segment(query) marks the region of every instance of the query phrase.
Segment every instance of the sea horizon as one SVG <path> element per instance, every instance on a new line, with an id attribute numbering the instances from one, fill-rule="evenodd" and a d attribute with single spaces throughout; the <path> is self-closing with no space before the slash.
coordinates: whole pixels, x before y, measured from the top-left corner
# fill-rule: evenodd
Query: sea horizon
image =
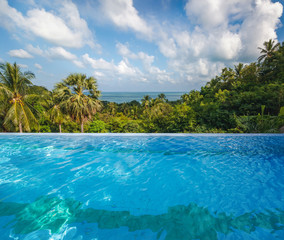
<path id="1" fill-rule="evenodd" d="M 113 91 L 102 91 L 99 99 L 102 101 L 115 102 L 119 104 L 120 103 L 135 101 L 141 102 L 144 96 L 148 95 L 149 97 L 153 98 L 157 98 L 159 94 L 163 93 L 169 101 L 174 101 L 179 100 L 181 96 L 188 92 L 177 92 L 179 91 L 172 92 L 152 91 L 146 91 L 148 92 L 142 91 L 131 92 L 125 91 L 121 91 L 117 92 Z"/>

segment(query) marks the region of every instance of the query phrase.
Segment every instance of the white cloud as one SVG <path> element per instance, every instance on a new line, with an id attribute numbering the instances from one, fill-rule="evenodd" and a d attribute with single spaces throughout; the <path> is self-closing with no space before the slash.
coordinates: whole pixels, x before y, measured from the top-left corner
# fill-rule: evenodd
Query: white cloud
<path id="1" fill-rule="evenodd" d="M 193 82 L 206 81 L 220 73 L 221 68 L 239 61 L 255 61 L 260 53 L 257 47 L 261 47 L 264 41 L 277 38 L 276 32 L 283 10 L 282 3 L 269 0 L 187 0 L 184 10 L 189 20 L 177 25 L 177 19 L 172 19 L 164 22 L 157 18 L 148 19 L 134 7 L 133 0 L 99 0 L 93 3 L 87 2 L 85 6 L 94 6 L 88 12 L 97 12 L 96 16 L 104 20 L 108 20 L 120 29 L 132 31 L 155 44 L 158 50 L 165 57 L 168 64 L 167 71 L 155 66 L 155 61 L 159 56 L 142 52 L 131 52 L 128 44 L 116 43 L 117 52 L 122 56 L 121 61 L 107 60 L 103 58 L 91 58 L 88 54 L 78 57 L 65 47 L 80 47 L 86 44 L 96 48 L 96 44 L 85 20 L 81 18 L 77 6 L 70 1 L 56 1 L 56 9 L 52 11 L 40 8 L 35 5 L 29 6 L 29 11 L 22 13 L 8 5 L 7 0 L 0 0 L 0 24 L 8 29 L 23 31 L 31 38 L 37 36 L 59 46 L 54 47 L 43 50 L 38 46 L 28 45 L 25 50 L 30 54 L 45 57 L 51 59 L 64 59 L 82 68 L 89 65 L 93 68 L 98 76 L 104 79 L 135 79 L 142 81 L 157 82 L 161 83 L 168 82 L 189 81 Z M 143 64 L 143 71 L 133 65 L 139 61 Z"/>
<path id="2" fill-rule="evenodd" d="M 191 25 L 191 29 L 187 29 L 185 26 L 177 27 L 177 25 L 169 22 L 155 25 L 154 30 L 156 34 L 154 40 L 160 51 L 168 60 L 168 71 L 173 71 L 178 82 L 186 79 L 192 82 L 198 82 L 207 81 L 211 78 L 220 73 L 221 69 L 227 65 L 232 66 L 235 62 L 244 61 L 255 61 L 259 55 L 259 51 L 256 47 L 261 47 L 264 41 L 277 38 L 276 30 L 279 25 L 283 9 L 282 5 L 278 2 L 274 3 L 270 0 L 206 0 L 202 1 L 198 0 L 188 0 L 185 9 Z"/>
<path id="3" fill-rule="evenodd" d="M 27 50 L 32 53 L 36 55 L 38 55 L 43 56 L 44 54 L 43 50 L 42 49 L 41 50 L 39 46 L 35 47 L 30 44 L 27 46 Z"/>
<path id="4" fill-rule="evenodd" d="M 96 70 L 99 70 L 114 74 L 129 76 L 136 76 L 140 74 L 141 72 L 136 68 L 131 66 L 128 61 L 127 59 L 120 61 L 118 65 L 115 65 L 113 61 L 109 62 L 101 58 L 99 59 L 94 59 L 88 56 L 90 55 L 86 54 L 82 55 L 84 62 L 90 65 L 91 65 L 92 68 Z"/>
<path id="5" fill-rule="evenodd" d="M 223 60 L 252 59 L 257 57 L 259 53 L 257 47 L 261 46 L 263 42 L 277 37 L 276 30 L 279 25 L 283 9 L 282 5 L 278 2 L 274 3 L 270 0 L 206 0 L 202 1 L 196 0 L 189 0 L 186 5 L 185 8 L 189 20 L 199 26 L 191 34 L 191 38 L 196 40 L 191 41 L 193 46 L 197 43 L 197 49 L 193 47 L 196 56 L 207 54 L 208 58 Z"/>
<path id="6" fill-rule="evenodd" d="M 85 43 L 91 47 L 101 47 L 97 44 L 95 44 L 93 38 L 92 33 L 89 29 L 86 21 L 80 17 L 80 15 L 78 9 L 75 4 L 74 4 L 70 1 L 63 1 L 63 6 L 60 10 L 60 14 L 65 21 L 66 21 L 68 26 L 72 29 L 73 29 L 73 32 L 79 35 L 79 39 L 81 40 L 82 44 Z"/>
<path id="7" fill-rule="evenodd" d="M 29 53 L 26 51 L 22 49 L 17 49 L 13 50 L 11 50 L 7 53 L 12 57 L 21 58 L 33 58 L 33 56 Z"/>
<path id="8" fill-rule="evenodd" d="M 169 38 L 168 35 L 166 38 L 165 36 L 162 40 L 158 41 L 158 45 L 161 53 L 165 56 L 169 58 L 173 58 L 176 57 L 176 52 L 177 50 L 175 42 L 173 38 Z"/>
<path id="9" fill-rule="evenodd" d="M 201 75 L 207 76 L 209 72 L 208 66 L 208 62 L 207 61 L 203 59 L 199 59 L 198 63 L 199 65 L 199 70 L 201 71 L 199 71 Z"/>
<path id="10" fill-rule="evenodd" d="M 19 68 L 28 68 L 28 65 L 24 64 L 17 64 L 21 67 Z"/>
<path id="11" fill-rule="evenodd" d="M 187 31 L 182 31 L 180 32 L 175 32 L 174 34 L 174 38 L 178 46 L 184 49 L 187 49 L 191 47 L 191 40 L 190 33 Z"/>
<path id="12" fill-rule="evenodd" d="M 30 44 L 27 47 L 28 50 L 36 55 L 50 59 L 55 60 L 61 59 L 62 60 L 66 60 L 70 61 L 78 67 L 80 68 L 84 68 L 85 66 L 83 62 L 79 60 L 78 61 L 78 57 L 65 49 L 61 47 L 55 47 L 49 48 L 45 50 L 42 50 L 39 46 L 35 47 Z"/>
<path id="13" fill-rule="evenodd" d="M 92 74 L 96 77 L 101 77 L 105 76 L 104 73 L 96 71 Z"/>
<path id="14" fill-rule="evenodd" d="M 77 57 L 75 55 L 65 50 L 64 48 L 60 47 L 52 47 L 54 48 L 49 48 L 46 52 L 48 57 L 52 58 L 53 59 L 58 59 L 75 60 Z"/>
<path id="15" fill-rule="evenodd" d="M 255 57 L 259 55 L 259 51 L 255 46 L 261 47 L 264 42 L 270 39 L 276 39 L 277 37 L 276 30 L 280 23 L 279 19 L 283 12 L 283 6 L 278 2 L 273 3 L 269 0 L 258 0 L 255 4 L 255 8 L 251 12 L 244 20 L 240 28 L 239 34 L 241 38 L 243 46 L 242 54 Z"/>
<path id="16" fill-rule="evenodd" d="M 148 26 L 144 19 L 143 19 L 139 16 L 138 11 L 134 8 L 132 0 L 100 0 L 101 6 L 101 8 L 107 18 L 111 20 L 115 25 L 123 29 L 130 29 L 149 37 L 151 37 L 152 33 L 152 29 Z"/>
<path id="17" fill-rule="evenodd" d="M 34 65 L 37 69 L 42 70 L 42 66 L 40 64 L 36 63 Z"/>
<path id="18" fill-rule="evenodd" d="M 147 54 L 143 52 L 140 52 L 136 55 L 138 55 L 138 59 L 139 59 L 143 62 L 144 66 L 146 69 L 150 67 L 153 64 L 155 57 Z"/>
<path id="19" fill-rule="evenodd" d="M 115 68 L 115 66 L 113 62 L 108 62 L 105 60 L 101 58 L 99 59 L 94 59 L 90 57 L 89 56 L 88 54 L 84 54 L 82 57 L 85 63 L 90 64 L 93 69 L 102 70 L 114 70 Z"/>
<path id="20" fill-rule="evenodd" d="M 126 44 L 118 43 L 117 42 L 116 47 L 118 50 L 119 54 L 125 58 L 133 59 L 137 59 L 142 61 L 144 65 L 145 68 L 149 68 L 152 64 L 154 61 L 154 56 L 151 56 L 141 51 L 136 54 L 130 51 L 127 45 Z"/>
<path id="21" fill-rule="evenodd" d="M 78 60 L 74 60 L 72 61 L 77 67 L 81 68 L 85 68 L 85 67 L 84 63 Z"/>
<path id="22" fill-rule="evenodd" d="M 208 44 L 203 46 L 206 46 L 208 51 L 208 57 L 212 57 L 212 59 L 219 59 L 222 61 L 235 59 L 239 54 L 242 47 L 242 45 L 240 37 L 238 34 L 230 32 L 231 31 L 216 31 L 215 35 L 213 33 L 209 35 L 208 40 Z M 218 36 L 220 37 L 215 37 Z"/>
<path id="23" fill-rule="evenodd" d="M 177 82 L 171 77 L 172 73 L 168 73 L 166 70 L 162 70 L 155 66 L 150 66 L 148 70 L 148 78 L 154 80 L 156 80 L 161 84 L 166 82 L 175 83 Z"/>
<path id="24" fill-rule="evenodd" d="M 52 47 L 45 50 L 42 50 L 39 46 L 35 47 L 30 44 L 27 47 L 28 50 L 36 55 L 52 59 L 60 59 L 71 60 L 73 61 L 77 59 L 77 56 L 68 51 L 62 47 Z"/>
<path id="25" fill-rule="evenodd" d="M 0 5 L 0 18 L 2 25 L 9 30 L 12 27 L 16 27 L 23 30 L 28 33 L 46 40 L 51 43 L 61 46 L 79 48 L 86 44 L 90 45 L 91 47 L 95 46 L 91 31 L 88 28 L 86 21 L 81 18 L 80 17 L 77 7 L 70 1 L 63 1 L 62 5 L 57 16 L 55 12 L 48 12 L 44 9 L 39 9 L 37 8 L 29 10 L 25 16 L 14 8 L 9 6 L 7 0 L 1 0 Z"/>
<path id="26" fill-rule="evenodd" d="M 225 67 L 224 63 L 218 62 L 209 61 L 209 60 L 204 58 L 200 58 L 200 59 L 189 62 L 187 59 L 180 60 L 182 59 L 176 59 L 170 60 L 169 65 L 170 68 L 176 73 L 178 73 L 177 78 L 182 82 L 185 80 L 191 82 L 201 83 L 198 85 L 201 85 L 210 80 L 210 78 L 220 74 L 221 70 Z"/>
<path id="27" fill-rule="evenodd" d="M 130 51 L 127 45 L 121 43 L 117 43 L 116 46 L 116 47 L 118 50 L 118 52 L 121 56 L 133 59 L 137 59 L 138 57 L 138 56 Z"/>
<path id="28" fill-rule="evenodd" d="M 251 0 L 232 0 L 228 1 L 224 0 L 205 0 L 201 1 L 197 0 L 189 0 L 186 5 L 185 8 L 187 15 L 191 21 L 199 25 L 203 28 L 210 30 L 210 29 L 218 27 L 227 25 L 231 17 L 238 18 L 240 11 L 245 11 L 249 10 L 250 6 L 248 2 Z"/>
<path id="29" fill-rule="evenodd" d="M 169 82 L 173 83 L 175 82 L 172 78 L 172 73 L 168 73 L 166 70 L 162 70 L 157 67 L 152 65 L 154 62 L 154 56 L 151 56 L 143 52 L 139 52 L 136 54 L 129 50 L 128 46 L 120 43 L 119 42 L 116 46 L 117 48 L 119 53 L 124 57 L 125 61 L 129 62 L 128 61 L 127 58 L 133 59 L 137 59 L 142 61 L 144 67 L 145 73 L 140 73 L 144 76 L 141 79 L 146 82 L 150 80 L 153 81 L 157 81 L 160 83 Z"/>
<path id="30" fill-rule="evenodd" d="M 88 64 L 95 70 L 94 75 L 100 77 L 101 80 L 108 80 L 113 79 L 115 83 L 118 79 L 119 81 L 136 82 L 149 82 L 149 77 L 148 75 L 143 73 L 136 67 L 132 66 L 129 62 L 127 58 L 124 58 L 116 65 L 113 61 L 109 62 L 101 58 L 99 59 L 95 59 L 91 58 L 88 54 L 84 54 L 82 57 L 85 63 Z M 135 55 L 130 52 L 133 57 Z M 158 78 L 162 79 L 162 76 Z M 156 82 L 159 79 L 155 79 Z"/>
<path id="31" fill-rule="evenodd" d="M 135 68 L 130 66 L 129 62 L 126 60 L 122 60 L 116 67 L 118 74 L 126 75 L 130 76 L 134 76 L 138 74 L 139 74 L 139 70 Z"/>

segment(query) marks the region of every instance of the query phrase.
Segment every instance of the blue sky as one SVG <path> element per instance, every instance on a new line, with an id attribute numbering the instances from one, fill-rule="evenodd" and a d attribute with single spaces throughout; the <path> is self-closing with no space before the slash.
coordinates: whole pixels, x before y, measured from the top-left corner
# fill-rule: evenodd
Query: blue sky
<path id="1" fill-rule="evenodd" d="M 231 67 L 239 62 L 248 63 L 256 60 L 259 55 L 257 47 L 261 47 L 264 41 L 274 39 L 280 42 L 284 41 L 283 12 L 283 1 L 259 0 L 120 0 L 17 0 L 11 1 L 0 0 L 0 61 L 17 62 L 21 66 L 23 71 L 29 70 L 35 73 L 36 77 L 33 84 L 45 86 L 50 89 L 69 74 L 76 72 L 84 73 L 97 79 L 100 91 L 177 91 L 188 92 L 193 89 L 198 89 L 213 77 L 220 73 L 222 68 L 227 66 Z"/>

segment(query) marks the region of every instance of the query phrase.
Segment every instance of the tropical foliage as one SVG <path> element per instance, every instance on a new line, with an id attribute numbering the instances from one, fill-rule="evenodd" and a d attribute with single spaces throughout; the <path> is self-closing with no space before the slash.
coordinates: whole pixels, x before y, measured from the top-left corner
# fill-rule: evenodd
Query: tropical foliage
<path id="1" fill-rule="evenodd" d="M 284 126 L 284 44 L 277 43 L 273 40 L 263 43 L 258 61 L 248 64 L 239 63 L 232 67 L 224 68 L 219 76 L 215 77 L 199 90 L 193 90 L 174 102 L 168 101 L 165 94 L 161 94 L 155 99 L 145 95 L 141 102 L 135 101 L 119 104 L 112 102 L 99 102 L 99 94 L 96 79 L 79 73 L 71 74 L 56 85 L 52 92 L 43 87 L 32 85 L 31 80 L 34 76 L 31 72 L 22 73 L 18 65 L 6 63 L 1 64 L 0 87 L 0 124 L 3 131 L 79 132 L 103 133 L 108 132 L 190 132 L 204 132 L 217 133 L 221 132 L 246 133 L 279 132 L 280 128 Z"/>
<path id="2" fill-rule="evenodd" d="M 0 82 L 1 98 L 3 102 L 4 111 L 5 116 L 3 121 L 3 125 L 5 129 L 12 129 L 17 131 L 23 132 L 23 130 L 30 131 L 32 127 L 37 121 L 31 109 L 31 105 L 29 105 L 28 100 L 32 95 L 27 93 L 28 88 L 32 85 L 30 80 L 34 78 L 34 74 L 30 72 L 26 72 L 22 73 L 19 66 L 16 63 L 12 64 L 8 63 L 0 64 L 1 73 L 0 71 Z"/>
<path id="3" fill-rule="evenodd" d="M 98 99 L 100 93 L 97 89 L 96 79 L 92 77 L 87 78 L 85 74 L 71 74 L 65 79 L 56 85 L 54 92 L 55 96 L 59 101 L 59 105 L 53 107 L 55 116 L 58 122 L 59 118 L 62 125 L 63 117 L 60 111 L 60 108 L 66 113 L 81 126 L 81 132 L 84 132 L 84 123 L 91 119 L 92 117 L 100 107 L 100 102 Z"/>

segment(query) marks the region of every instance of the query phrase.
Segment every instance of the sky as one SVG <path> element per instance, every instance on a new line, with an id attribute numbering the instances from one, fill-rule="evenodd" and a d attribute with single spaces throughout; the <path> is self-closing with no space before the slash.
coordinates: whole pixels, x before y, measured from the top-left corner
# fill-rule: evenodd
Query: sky
<path id="1" fill-rule="evenodd" d="M 83 73 L 96 78 L 99 90 L 104 91 L 149 92 L 153 91 L 164 92 L 188 92 L 194 89 L 199 89 L 214 77 L 219 74 L 224 67 L 232 67 L 240 62 L 247 63 L 256 61 L 259 55 L 258 47 L 262 47 L 263 43 L 271 39 L 280 42 L 284 42 L 284 33 L 283 0 L 139 0 L 0 0 L 0 62 L 18 63 L 23 71 L 30 71 L 36 74 L 36 78 L 32 81 L 36 85 L 40 85 L 52 90 L 55 84 L 65 78 L 71 73 Z"/>

